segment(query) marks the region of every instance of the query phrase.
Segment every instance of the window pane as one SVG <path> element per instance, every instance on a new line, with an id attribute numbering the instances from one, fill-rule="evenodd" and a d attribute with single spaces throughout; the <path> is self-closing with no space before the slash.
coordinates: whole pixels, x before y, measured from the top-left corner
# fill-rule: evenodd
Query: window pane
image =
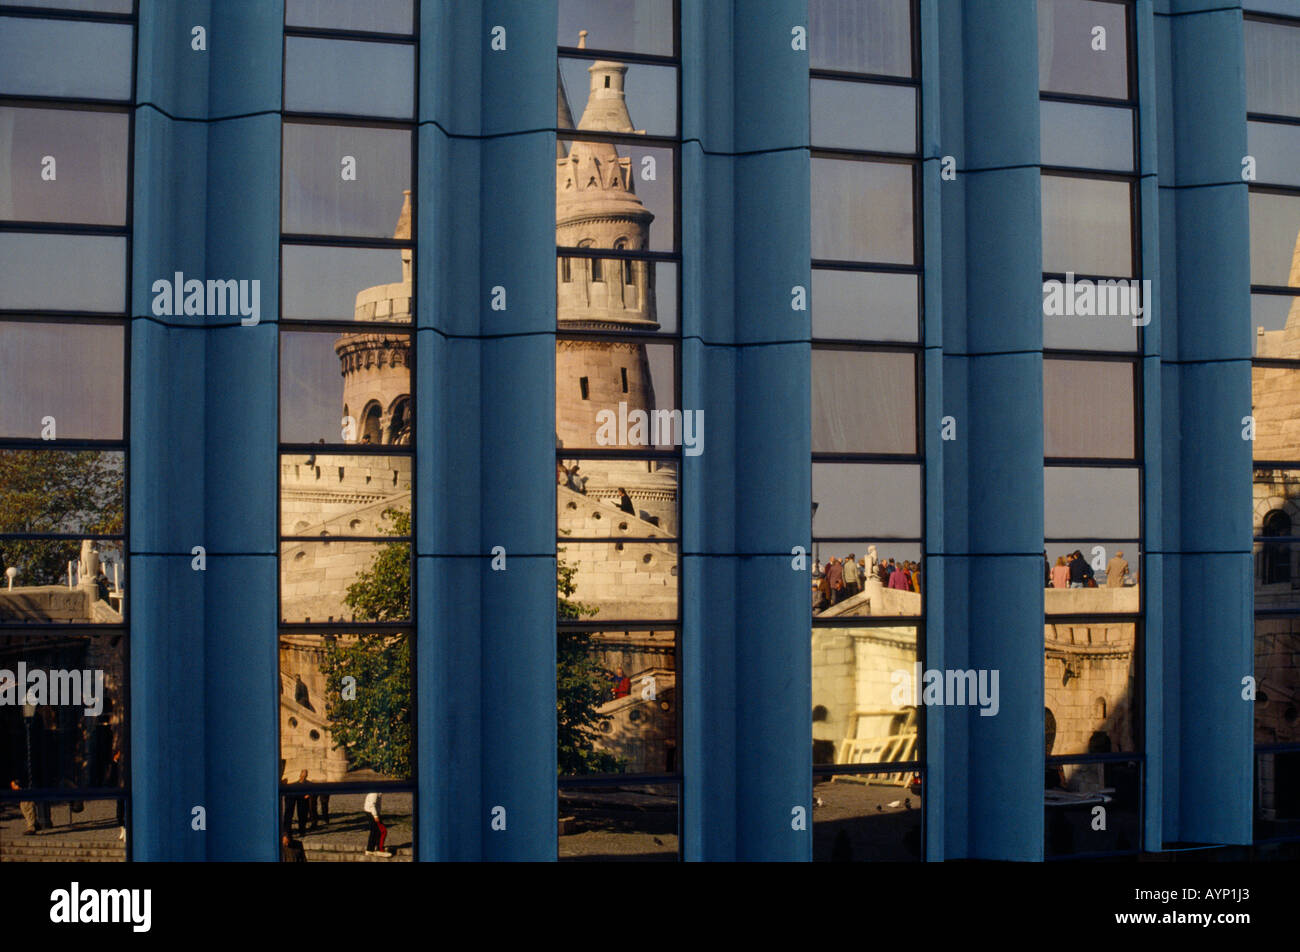
<path id="1" fill-rule="evenodd" d="M 1134 539 L 1138 537 L 1139 470 L 1131 468 L 1061 467 L 1045 467 L 1045 534 L 1048 539 L 1092 538 L 1097 539 Z"/>
<path id="2" fill-rule="evenodd" d="M 1041 91 L 1124 99 L 1128 97 L 1126 10 L 1124 4 L 1097 2 L 1093 0 L 1038 0 L 1039 75 Z M 1097 26 L 1104 29 L 1104 49 L 1093 48 L 1101 45 L 1101 35 L 1096 32 Z"/>
<path id="3" fill-rule="evenodd" d="M 814 338 L 877 340 L 914 342 L 919 340 L 919 302 L 918 277 L 912 274 L 880 273 L 814 269 L 812 275 L 811 313 L 812 330 Z"/>
<path id="4" fill-rule="evenodd" d="M 1076 279 L 1073 285 L 1063 278 L 1044 278 L 1044 348 L 1109 351 L 1132 351 L 1138 348 L 1138 328 L 1148 305 L 1141 295 L 1142 284 L 1135 279 L 1099 279 Z"/>
<path id="5" fill-rule="evenodd" d="M 815 463 L 812 468 L 813 506 L 813 535 L 817 538 L 875 539 L 886 538 L 918 539 L 921 534 L 921 466 L 912 464 L 845 463 Z"/>
<path id="6" fill-rule="evenodd" d="M 1042 164 L 1132 173 L 1134 165 L 1133 130 L 1133 111 L 1129 109 L 1044 101 L 1040 105 L 1041 154 Z"/>
<path id="7" fill-rule="evenodd" d="M 402 513 L 409 513 L 412 466 L 412 457 L 398 455 L 368 456 L 364 455 L 282 454 L 280 483 L 281 513 L 281 535 L 313 537 L 406 535 L 408 530 L 401 530 Z"/>
<path id="8" fill-rule="evenodd" d="M 817 79 L 810 81 L 811 143 L 817 147 L 886 152 L 913 153 L 917 152 L 916 111 L 916 91 L 913 87 Z"/>
<path id="9" fill-rule="evenodd" d="M 57 310 L 120 313 L 125 311 L 126 241 L 124 237 L 15 233 L 0 233 L 0 309 L 27 310 Z"/>
<path id="10" fill-rule="evenodd" d="M 0 855 L 13 862 L 126 862 L 126 840 L 119 835 L 128 822 L 123 800 L 49 800 L 27 801 L 15 799 L 0 801 Z M 10 792 L 6 782 L 5 793 Z"/>
<path id="11" fill-rule="evenodd" d="M 676 462 L 660 460 L 598 459 L 564 459 L 557 461 L 557 523 L 561 538 L 638 538 L 669 539 L 675 537 L 678 525 L 678 475 Z"/>
<path id="12" fill-rule="evenodd" d="M 285 542 L 280 545 L 282 622 L 310 622 L 407 621 L 410 616 L 410 544 L 406 541 L 378 543 L 337 539 L 323 542 Z M 405 506 L 399 508 L 405 518 L 394 518 L 394 524 L 409 528 L 409 496 Z"/>
<path id="13" fill-rule="evenodd" d="M 1043 235 L 1043 271 L 1050 273 L 1072 272 L 1088 275 L 1128 276 L 1133 275 L 1131 189 L 1129 183 L 1043 174 L 1041 178 L 1041 192 Z"/>
<path id="14" fill-rule="evenodd" d="M 817 618 L 920 615 L 922 606 L 922 594 L 925 589 L 920 542 L 849 540 L 825 542 L 813 537 L 814 562 L 811 573 L 811 591 L 813 616 Z"/>
<path id="15" fill-rule="evenodd" d="M 380 43 L 298 37 L 287 37 L 285 43 L 284 106 L 286 110 L 409 118 L 414 114 L 415 65 L 415 46 L 403 43 Z"/>
<path id="16" fill-rule="evenodd" d="M 561 575 L 570 570 L 574 590 L 570 595 L 562 596 L 558 604 L 559 618 L 576 620 L 637 619 L 671 620 L 678 616 L 678 545 L 659 542 L 577 542 L 561 539 L 557 549 Z"/>
<path id="17" fill-rule="evenodd" d="M 815 259 L 914 264 L 913 214 L 913 166 L 902 163 L 883 163 L 813 157 L 811 166 L 812 188 L 812 254 Z"/>
<path id="18" fill-rule="evenodd" d="M 281 635 L 279 642 L 280 753 L 285 781 L 309 783 L 410 779 L 414 775 L 412 737 L 413 722 L 411 644 L 405 633 L 358 633 L 330 635 L 301 634 Z M 355 697 L 346 698 L 347 689 L 354 689 Z"/>
<path id="19" fill-rule="evenodd" d="M 87 535 L 111 535 L 123 532 L 124 455 L 121 451 L 0 449 L 0 533 L 37 533 Z M 21 557 L 27 542 L 9 541 L 1 543 L 5 556 L 4 567 L 19 566 L 21 580 L 34 585 L 66 583 L 67 559 L 34 560 Z"/>
<path id="20" fill-rule="evenodd" d="M 1255 622 L 1254 649 L 1254 673 L 1263 695 L 1257 694 L 1253 705 L 1255 743 L 1259 745 L 1300 744 L 1300 671 L 1295 660 L 1300 654 L 1300 618 L 1256 617 Z M 1296 819 L 1300 819 L 1300 810 L 1296 810 Z"/>
<path id="21" fill-rule="evenodd" d="M 1048 756 L 1124 752 L 1135 750 L 1134 718 L 1135 640 L 1136 625 L 1132 622 L 1094 620 L 1045 625 L 1045 658 L 1046 752 Z M 1078 789 L 1086 778 L 1066 767 L 1064 789 Z"/>
<path id="22" fill-rule="evenodd" d="M 47 418 L 52 418 L 56 438 L 122 439 L 123 416 L 124 327 L 117 325 L 89 325 L 0 322 L 0 405 L 5 408 L 0 418 L 0 437 L 41 438 Z"/>
<path id="23" fill-rule="evenodd" d="M 1256 469 L 1253 478 L 1253 523 L 1255 570 L 1255 606 L 1257 610 L 1287 608 L 1300 605 L 1300 547 L 1290 540 L 1300 538 L 1300 509 L 1296 506 L 1300 498 L 1300 471 L 1284 469 Z"/>
<path id="24" fill-rule="evenodd" d="M 1300 287 L 1300 272 L 1295 253 L 1300 244 L 1300 196 L 1267 193 L 1252 191 L 1249 199 L 1251 243 L 1251 284 L 1255 285 Z"/>
<path id="25" fill-rule="evenodd" d="M 1300 750 L 1258 754 L 1256 759 L 1254 825 L 1255 841 L 1276 837 L 1293 837 L 1300 833 Z"/>
<path id="26" fill-rule="evenodd" d="M 1044 359 L 1044 453 L 1050 457 L 1090 457 L 1133 458 L 1135 454 L 1135 365 L 1129 362 L 1061 360 Z"/>
<path id="27" fill-rule="evenodd" d="M 133 0 L 17 0 L 16 6 L 32 7 L 116 14 L 130 14 L 133 10 Z"/>
<path id="28" fill-rule="evenodd" d="M 0 638 L 0 687 L 10 697 L 23 697 L 29 704 L 11 701 L 0 707 L 0 766 L 4 771 L 6 792 L 10 792 L 9 780 L 18 780 L 23 790 L 51 790 L 61 787 L 122 786 L 126 764 L 114 768 L 113 751 L 124 751 L 126 706 L 124 696 L 126 640 L 120 632 L 47 634 Z M 58 803 L 58 826 L 69 820 L 66 803 Z M 18 682 L 19 665 L 25 665 L 26 684 Z"/>
<path id="29" fill-rule="evenodd" d="M 677 445 L 700 451 L 703 434 L 702 414 L 693 410 L 689 416 L 676 410 L 675 389 L 675 346 L 671 344 L 645 344 L 633 341 L 559 340 L 556 345 L 556 420 L 557 448 L 602 447 L 670 449 Z"/>
<path id="30" fill-rule="evenodd" d="M 627 0 L 614 4 L 601 0 L 559 0 L 557 46 L 576 47 L 580 41 L 580 31 L 587 31 L 585 46 L 595 49 L 624 51 L 669 56 L 674 54 L 673 13 L 673 0 Z"/>
<path id="31" fill-rule="evenodd" d="M 285 0 L 285 22 L 287 26 L 369 32 L 408 34 L 412 32 L 414 0 L 371 0 L 360 6 L 353 0 Z"/>
<path id="32" fill-rule="evenodd" d="M 321 234 L 381 238 L 394 238 L 403 209 L 405 193 L 411 186 L 411 132 L 400 129 L 286 122 L 283 127 L 282 228 L 285 233 Z M 355 160 L 355 180 L 342 177 L 351 166 L 349 159 Z M 408 220 L 403 237 L 410 238 Z"/>
<path id="33" fill-rule="evenodd" d="M 561 127 L 620 132 L 644 132 L 651 135 L 674 136 L 677 131 L 677 70 L 673 67 L 632 64 L 621 64 L 611 69 L 608 61 L 560 57 L 559 62 L 562 95 L 569 108 L 573 124 Z"/>
<path id="34" fill-rule="evenodd" d="M 557 258 L 557 326 L 563 330 L 660 332 L 671 335 L 677 332 L 677 265 L 673 262 L 620 259 L 594 259 L 563 254 Z"/>
<path id="35" fill-rule="evenodd" d="M 1300 298 L 1287 295 L 1251 294 L 1251 302 L 1254 352 L 1254 356 L 1277 358 L 1300 358 Z M 1289 334 L 1284 331 L 1290 324 L 1294 330 Z"/>
<path id="36" fill-rule="evenodd" d="M 917 448 L 916 357 L 910 353 L 815 349 L 812 353 L 812 448 L 814 452 L 854 453 L 915 453 Z"/>
<path id="37" fill-rule="evenodd" d="M 1047 554 L 1044 567 L 1045 609 L 1047 614 L 1086 614 L 1137 613 L 1140 609 L 1141 548 L 1137 542 L 1118 542 L 1079 539 L 1044 543 Z"/>
<path id="38" fill-rule="evenodd" d="M 126 24 L 100 23 L 9 17 L 0 17 L 0 91 L 8 95 L 66 97 L 124 100 L 132 99 L 133 28 Z"/>
<path id="39" fill-rule="evenodd" d="M 386 331 L 350 332 L 341 333 L 325 332 L 281 332 L 280 439 L 288 443 L 309 443 L 379 445 L 409 445 L 413 431 L 410 370 L 411 356 L 411 335 Z"/>
<path id="40" fill-rule="evenodd" d="M 918 659 L 918 631 L 914 626 L 811 629 L 812 672 L 812 736 L 814 765 L 850 765 L 923 760 L 918 723 L 924 684 L 916 685 L 915 666 Z M 910 769 L 890 777 L 897 790 L 911 781 Z M 986 675 L 984 687 L 989 707 L 992 703 L 991 682 Z M 980 706 L 978 685 L 967 699 L 974 706 Z"/>
<path id="41" fill-rule="evenodd" d="M 607 774 L 671 774 L 680 770 L 677 691 L 676 637 L 673 631 L 615 631 L 611 632 L 560 632 L 557 641 L 558 763 L 560 776 Z"/>
<path id="42" fill-rule="evenodd" d="M 112 225 L 126 224 L 126 203 L 129 117 L 126 113 L 56 109 L 34 109 L 0 106 L 0 169 L 7 168 L 7 174 L 0 173 L 0 218 L 22 221 Z M 54 159 L 55 180 L 46 181 L 42 170 L 49 167 L 47 156 Z"/>
<path id="43" fill-rule="evenodd" d="M 1288 367 L 1257 367 L 1252 367 L 1252 413 L 1255 418 L 1255 438 L 1253 442 L 1253 459 L 1267 461 L 1300 460 L 1300 370 Z"/>
<path id="44" fill-rule="evenodd" d="M 622 248 L 631 251 L 640 250 L 671 251 L 675 246 L 675 161 L 672 149 L 632 144 L 563 139 L 559 140 L 566 156 L 557 159 L 556 208 L 556 240 L 559 247 Z"/>
<path id="45" fill-rule="evenodd" d="M 609 862 L 614 861 L 648 861 L 671 862 L 678 860 L 679 788 L 675 785 L 656 785 L 577 787 L 564 786 L 559 791 L 559 834 L 558 853 L 561 861 Z"/>
<path id="46" fill-rule="evenodd" d="M 300 791 L 291 783 L 281 787 L 281 862 L 413 862 L 415 822 L 412 792 L 390 790 L 371 793 L 340 793 L 314 786 L 315 778 L 311 776 Z M 367 806 L 368 800 L 378 814 L 378 823 L 372 823 Z"/>
<path id="47" fill-rule="evenodd" d="M 1141 769 L 1138 761 L 1052 765 L 1047 768 L 1045 796 L 1045 852 L 1048 857 L 1081 856 L 1097 853 L 1136 852 L 1141 849 Z M 1095 824 L 1095 808 L 1104 805 L 1106 821 L 1102 829 Z"/>
<path id="48" fill-rule="evenodd" d="M 923 860 L 924 846 L 922 838 L 923 806 L 921 772 L 906 770 L 901 772 L 862 774 L 814 775 L 813 862 L 919 862 Z"/>
<path id="49" fill-rule="evenodd" d="M 366 320 L 407 323 L 411 321 L 414 252 L 410 249 L 376 249 L 299 245 L 284 245 L 281 249 L 281 317 L 287 320 Z"/>
<path id="50" fill-rule="evenodd" d="M 809 49 L 812 68 L 837 70 L 895 76 L 912 76 L 911 0 L 877 0 L 871 3 L 860 0 L 809 0 Z"/>
<path id="51" fill-rule="evenodd" d="M 1245 20 L 1244 27 L 1247 97 L 1247 112 L 1300 117 L 1300 86 L 1295 79 L 1300 73 L 1300 27 Z"/>
<path id="52" fill-rule="evenodd" d="M 1300 187 L 1300 165 L 1295 158 L 1300 152 L 1300 126 L 1278 123 L 1248 122 L 1248 153 L 1256 159 L 1257 180 L 1263 184 Z"/>

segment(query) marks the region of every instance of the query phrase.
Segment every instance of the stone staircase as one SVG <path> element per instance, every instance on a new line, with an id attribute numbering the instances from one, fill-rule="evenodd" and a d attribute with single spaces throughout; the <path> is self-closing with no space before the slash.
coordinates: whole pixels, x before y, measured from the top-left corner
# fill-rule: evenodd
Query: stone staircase
<path id="1" fill-rule="evenodd" d="M 363 862 L 384 863 L 413 862 L 412 850 L 408 847 L 390 849 L 395 855 L 391 858 L 366 855 L 363 848 L 359 847 L 342 845 L 310 844 L 305 846 L 306 859 L 308 863 L 331 862 Z"/>
<path id="2" fill-rule="evenodd" d="M 124 862 L 126 858 L 125 844 L 118 842 L 108 843 L 101 839 L 82 839 L 67 837 L 50 838 L 21 836 L 14 838 L 7 838 L 0 848 L 0 863 L 13 862 Z"/>

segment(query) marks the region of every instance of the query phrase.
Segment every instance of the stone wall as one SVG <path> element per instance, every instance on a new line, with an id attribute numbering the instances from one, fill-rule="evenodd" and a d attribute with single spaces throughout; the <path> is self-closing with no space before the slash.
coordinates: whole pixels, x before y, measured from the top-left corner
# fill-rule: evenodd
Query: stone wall
<path id="1" fill-rule="evenodd" d="M 812 628 L 812 702 L 814 710 L 813 739 L 817 750 L 834 750 L 837 756 L 841 740 L 852 737 L 876 737 L 897 733 L 909 709 L 893 702 L 897 682 L 890 677 L 896 671 L 905 671 L 912 678 L 917 657 L 917 636 L 914 627 L 864 629 L 830 628 Z M 853 718 L 854 712 L 864 712 L 864 716 Z"/>

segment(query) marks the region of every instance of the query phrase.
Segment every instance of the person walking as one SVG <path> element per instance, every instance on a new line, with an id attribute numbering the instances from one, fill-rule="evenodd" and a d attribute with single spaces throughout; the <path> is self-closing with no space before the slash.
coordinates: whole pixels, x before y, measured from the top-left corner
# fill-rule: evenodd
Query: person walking
<path id="1" fill-rule="evenodd" d="M 366 795 L 363 808 L 369 823 L 369 834 L 365 854 L 390 858 L 394 855 L 384 849 L 388 828 L 382 823 L 380 813 L 382 801 L 382 795 L 377 792 L 372 792 Z"/>

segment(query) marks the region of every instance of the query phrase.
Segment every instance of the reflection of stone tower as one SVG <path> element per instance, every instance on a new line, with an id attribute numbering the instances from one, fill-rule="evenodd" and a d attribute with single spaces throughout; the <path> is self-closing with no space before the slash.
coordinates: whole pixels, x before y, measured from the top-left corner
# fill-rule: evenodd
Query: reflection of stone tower
<path id="1" fill-rule="evenodd" d="M 635 181 L 630 157 L 621 156 L 613 143 L 580 141 L 557 147 L 556 210 L 557 246 L 643 250 L 648 247 L 649 226 L 654 218 L 635 193 Z M 618 412 L 620 403 L 627 404 L 627 411 L 656 409 L 655 395 L 645 346 L 637 342 L 562 340 L 557 345 L 556 437 L 560 448 L 591 446 L 599 410 Z M 559 332 L 657 330 L 653 266 L 650 262 L 576 257 L 557 259 L 557 317 Z M 587 496 L 616 501 L 618 487 L 626 488 L 640 516 L 670 533 L 676 530 L 675 468 L 669 466 L 621 461 L 592 461 L 582 465 L 588 478 Z M 601 60 L 589 66 L 590 92 L 577 129 L 584 131 L 635 133 L 624 95 L 625 64 Z M 571 113 L 561 90 L 557 105 L 559 128 L 573 128 Z"/>
<path id="2" fill-rule="evenodd" d="M 409 336 L 380 333 L 344 333 L 335 344 L 344 376 L 343 415 L 355 420 L 355 436 L 352 442 L 376 445 L 409 444 L 411 439 L 411 407 L 409 395 Z M 412 278 L 411 250 L 402 249 L 402 282 L 368 288 L 357 294 L 355 312 L 356 321 L 407 321 L 411 320 Z M 393 238 L 409 240 L 411 233 L 410 193 L 408 189 Z"/>

